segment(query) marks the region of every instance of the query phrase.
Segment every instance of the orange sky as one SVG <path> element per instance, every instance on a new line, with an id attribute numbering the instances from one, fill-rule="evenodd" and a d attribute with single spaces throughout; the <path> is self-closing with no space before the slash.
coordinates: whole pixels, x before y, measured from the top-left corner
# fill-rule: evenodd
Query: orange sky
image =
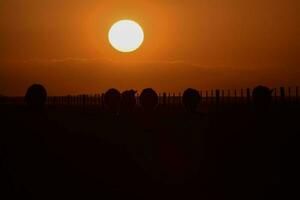
<path id="1" fill-rule="evenodd" d="M 87 93 L 97 93 L 113 86 L 122 90 L 129 88 L 141 89 L 145 87 L 153 87 L 160 91 L 180 91 L 187 87 L 193 87 L 201 89 L 216 88 L 251 87 L 260 83 L 275 86 L 285 85 L 289 86 L 300 85 L 300 13 L 300 0 L 187 0 L 183 1 L 167 0 L 62 0 L 0 0 L 0 94 L 11 95 L 23 95 L 29 85 L 36 82 L 44 84 L 51 95 Z M 138 51 L 128 54 L 119 53 L 110 46 L 107 39 L 107 33 L 111 25 L 121 19 L 132 19 L 141 24 L 145 32 L 145 42 Z"/>

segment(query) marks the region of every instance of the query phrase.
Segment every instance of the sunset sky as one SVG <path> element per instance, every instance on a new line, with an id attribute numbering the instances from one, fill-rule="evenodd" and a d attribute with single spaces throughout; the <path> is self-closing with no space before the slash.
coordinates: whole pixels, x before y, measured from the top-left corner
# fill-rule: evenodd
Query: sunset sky
<path id="1" fill-rule="evenodd" d="M 33 83 L 41 83 L 47 87 L 49 95 L 61 95 L 85 93 L 98 93 L 113 87 L 121 90 L 133 88 L 139 90 L 146 87 L 152 87 L 159 91 L 166 91 L 177 92 L 189 87 L 200 89 L 217 88 L 231 88 L 252 87 L 258 84 L 265 84 L 271 87 L 300 85 L 300 0 L 187 0 L 183 1 L 167 0 L 0 0 L 0 94 L 9 95 L 23 95 L 27 87 Z M 112 48 L 108 40 L 108 32 L 113 23 L 122 19 L 131 19 L 137 21 L 144 29 L 145 39 L 141 48 L 132 53 L 121 53 Z"/>

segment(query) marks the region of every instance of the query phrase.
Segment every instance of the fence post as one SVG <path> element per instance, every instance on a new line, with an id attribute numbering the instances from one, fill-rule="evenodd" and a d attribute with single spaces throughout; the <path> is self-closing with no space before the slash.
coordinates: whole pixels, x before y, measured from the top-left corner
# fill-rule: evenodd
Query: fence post
<path id="1" fill-rule="evenodd" d="M 220 102 L 220 90 L 218 88 L 216 91 L 216 103 L 219 104 Z"/>
<path id="2" fill-rule="evenodd" d="M 158 104 L 161 105 L 162 103 L 161 98 L 162 100 L 162 96 L 160 92 L 158 94 Z"/>
<path id="3" fill-rule="evenodd" d="M 222 100 L 224 100 L 225 94 L 225 92 L 223 88 L 222 90 Z"/>
<path id="4" fill-rule="evenodd" d="M 83 95 L 83 102 L 82 102 L 84 109 L 86 104 L 87 98 L 87 96 L 85 95 Z"/>
<path id="5" fill-rule="evenodd" d="M 234 89 L 234 104 L 238 103 L 237 102 L 237 91 L 238 90 Z"/>
<path id="6" fill-rule="evenodd" d="M 182 103 L 182 96 L 180 91 L 179 93 L 178 100 L 178 104 L 181 105 Z M 201 93 L 202 93 L 202 92 L 201 91 Z"/>
<path id="7" fill-rule="evenodd" d="M 166 106 L 167 102 L 167 96 L 165 92 L 163 94 L 163 105 Z"/>
<path id="8" fill-rule="evenodd" d="M 72 96 L 68 95 L 67 100 L 67 104 L 70 105 L 71 103 L 71 97 Z"/>
<path id="9" fill-rule="evenodd" d="M 288 100 L 290 104 L 292 100 L 292 96 L 291 92 L 292 94 L 291 89 L 289 86 L 288 91 L 288 96 L 289 100 Z"/>
<path id="10" fill-rule="evenodd" d="M 175 93 L 173 93 L 173 97 L 172 101 L 174 102 L 172 102 L 174 107 L 176 104 L 176 97 Z"/>
<path id="11" fill-rule="evenodd" d="M 274 102 L 277 103 L 277 88 L 274 88 L 273 90 L 273 94 Z"/>
<path id="12" fill-rule="evenodd" d="M 299 96 L 299 89 L 297 85 L 296 90 L 296 100 L 297 104 L 298 102 L 299 98 L 298 100 Z"/>
<path id="13" fill-rule="evenodd" d="M 240 92 L 242 92 L 240 94 L 240 98 L 239 99 L 241 103 L 244 103 L 244 89 L 242 88 Z"/>
<path id="14" fill-rule="evenodd" d="M 250 104 L 251 102 L 251 93 L 250 88 L 247 88 L 247 103 Z"/>
<path id="15" fill-rule="evenodd" d="M 284 87 L 280 87 L 280 95 L 281 103 L 285 103 L 285 88 Z"/>
<path id="16" fill-rule="evenodd" d="M 102 93 L 100 98 L 101 100 L 100 99 L 101 102 L 101 106 L 103 110 L 105 106 L 104 97 L 104 93 Z"/>
<path id="17" fill-rule="evenodd" d="M 208 97 L 209 99 L 208 95 L 209 97 L 208 90 L 206 90 L 206 97 L 205 95 L 206 98 L 205 103 L 208 104 Z"/>
<path id="18" fill-rule="evenodd" d="M 50 98 L 52 97 L 47 97 L 47 105 L 50 105 Z"/>

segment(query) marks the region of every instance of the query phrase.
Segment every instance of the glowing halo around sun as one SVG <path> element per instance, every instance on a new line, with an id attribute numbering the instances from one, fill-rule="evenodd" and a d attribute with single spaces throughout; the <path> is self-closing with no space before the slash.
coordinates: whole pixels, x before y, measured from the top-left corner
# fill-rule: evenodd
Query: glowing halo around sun
<path id="1" fill-rule="evenodd" d="M 121 20 L 112 25 L 112 26 L 109 31 L 108 36 L 110 44 L 117 50 L 125 53 L 132 52 L 138 49 L 142 44 L 144 40 L 144 33 L 142 28 L 137 22 L 130 20 Z"/>

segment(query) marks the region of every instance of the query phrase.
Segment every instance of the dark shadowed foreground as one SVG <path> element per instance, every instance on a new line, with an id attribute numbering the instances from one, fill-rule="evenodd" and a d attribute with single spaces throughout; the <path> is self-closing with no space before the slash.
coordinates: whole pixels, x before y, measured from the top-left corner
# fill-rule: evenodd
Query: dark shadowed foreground
<path id="1" fill-rule="evenodd" d="M 125 112 L 105 111 L 96 107 L 62 106 L 51 106 L 41 111 L 22 106 L 2 105 L 0 114 L 1 120 L 0 148 L 1 164 L 1 195 L 8 196 L 2 199 L 28 198 L 33 199 L 175 199 L 267 199 L 274 198 L 289 199 L 296 192 L 296 187 L 293 183 L 296 161 L 299 156 L 297 136 L 300 132 L 299 125 L 299 104 L 289 105 L 278 104 L 265 110 L 256 110 L 248 105 L 225 106 L 209 110 L 201 107 L 197 113 L 193 107 L 188 108 L 193 112 L 187 112 L 180 106 L 170 109 L 162 106 L 151 110 L 152 105 L 145 100 L 140 103 L 147 105 L 147 110 L 132 106 L 129 91 Z M 148 90 L 143 96 L 150 98 L 152 90 Z M 112 91 L 112 95 L 122 95 Z"/>

